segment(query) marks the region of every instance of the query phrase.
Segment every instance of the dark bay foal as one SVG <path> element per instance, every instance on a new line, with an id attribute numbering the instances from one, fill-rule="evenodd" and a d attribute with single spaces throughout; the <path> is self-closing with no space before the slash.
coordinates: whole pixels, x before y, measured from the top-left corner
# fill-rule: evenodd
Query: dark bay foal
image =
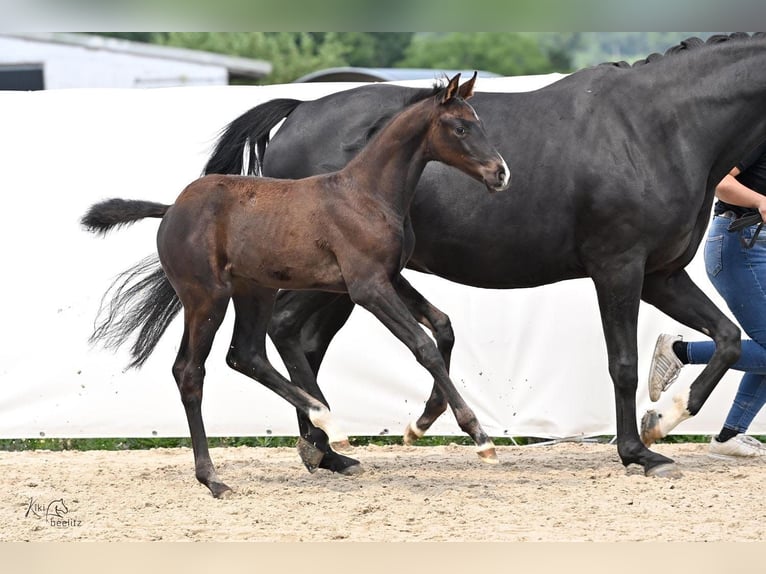
<path id="1" fill-rule="evenodd" d="M 494 445 L 456 389 L 437 347 L 419 326 L 408 303 L 412 296 L 400 274 L 410 254 L 404 227 L 415 187 L 428 161 L 444 162 L 483 182 L 493 192 L 508 187 L 509 168 L 487 139 L 482 124 L 467 100 L 472 95 L 476 75 L 461 87 L 458 74 L 446 85 L 405 108 L 389 122 L 352 162 L 340 171 L 295 181 L 227 175 L 209 175 L 192 182 L 171 205 L 133 200 L 111 199 L 92 206 L 81 222 L 98 233 L 148 217 L 162 218 L 157 239 L 159 261 L 144 262 L 129 272 L 92 338 L 117 347 L 137 331 L 131 366 L 138 367 L 148 358 L 170 321 L 183 308 L 184 330 L 173 372 L 186 413 L 192 439 L 197 478 L 218 498 L 231 489 L 218 478 L 209 454 L 201 412 L 204 365 L 231 299 L 236 313 L 232 340 L 226 359 L 230 367 L 258 381 L 286 399 L 328 435 L 331 447 L 341 451 L 348 446 L 347 438 L 338 431 L 318 388 L 305 391 L 289 382 L 267 361 L 265 340 L 277 293 L 282 288 L 348 293 L 352 300 L 372 313 L 413 352 L 447 398 L 461 429 L 474 439 L 481 459 L 496 462 Z"/>

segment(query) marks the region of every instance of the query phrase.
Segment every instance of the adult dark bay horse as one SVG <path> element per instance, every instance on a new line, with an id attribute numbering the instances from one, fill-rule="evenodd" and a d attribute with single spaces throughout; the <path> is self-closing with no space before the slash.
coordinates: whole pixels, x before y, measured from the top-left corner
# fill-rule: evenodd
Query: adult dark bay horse
<path id="1" fill-rule="evenodd" d="M 226 360 L 230 367 L 258 381 L 290 402 L 331 440 L 336 449 L 347 447 L 347 439 L 337 432 L 327 406 L 287 380 L 267 360 L 265 339 L 278 289 L 311 289 L 343 293 L 371 312 L 403 342 L 434 377 L 462 429 L 472 437 L 482 458 L 496 463 L 495 446 L 455 388 L 437 348 L 419 326 L 408 307 L 408 295 L 399 274 L 406 261 L 404 223 L 417 182 L 429 161 L 443 161 L 482 182 L 493 192 L 508 187 L 508 166 L 488 141 L 478 116 L 466 101 L 472 95 L 476 75 L 460 87 L 458 74 L 444 87 L 421 95 L 383 127 L 362 152 L 340 171 L 295 181 L 232 175 L 206 175 L 187 186 L 173 205 L 133 200 L 112 199 L 93 205 L 83 219 L 84 226 L 98 233 L 148 217 L 162 218 L 157 237 L 159 262 L 139 264 L 116 291 L 109 314 L 93 336 L 118 345 L 139 330 L 131 366 L 140 366 L 149 356 L 168 324 L 184 306 L 184 332 L 173 371 L 185 409 L 192 439 L 197 477 L 217 498 L 231 489 L 218 478 L 209 454 L 201 412 L 205 362 L 231 299 L 236 313 L 233 337 Z"/>
<path id="2" fill-rule="evenodd" d="M 607 347 L 609 370 L 615 389 L 618 452 L 624 465 L 640 464 L 647 475 L 677 475 L 673 460 L 649 450 L 639 436 L 636 411 L 637 367 L 637 317 L 641 298 L 680 322 L 714 338 L 717 351 L 673 412 L 644 416 L 643 435 L 647 442 L 667 433 L 682 420 L 696 414 L 739 352 L 739 331 L 692 281 L 684 269 L 693 258 L 708 223 L 716 185 L 736 161 L 766 137 L 766 39 L 739 34 L 712 37 L 705 43 L 696 38 L 633 65 L 611 64 L 586 68 L 542 89 L 524 93 L 478 93 L 472 101 L 497 149 L 513 163 L 514 191 L 494 201 L 465 191 L 474 184 L 466 178 L 456 178 L 440 165 L 430 166 L 421 178 L 411 208 L 407 234 L 416 236 L 408 267 L 469 285 L 491 288 L 531 287 L 574 278 L 590 277 L 596 289 Z M 251 169 L 272 177 L 297 178 L 337 169 L 353 158 L 369 134 L 369 127 L 398 111 L 417 89 L 372 84 L 307 102 L 288 99 L 273 100 L 249 110 L 226 127 L 204 172 L 209 173 L 240 173 L 244 151 L 250 147 Z M 310 389 L 331 339 L 350 314 L 354 303 L 344 295 L 281 292 L 270 332 L 295 382 Z M 326 438 L 299 413 L 300 435 L 325 455 L 320 466 L 338 471 L 358 462 L 328 450 Z M 445 396 L 436 384 L 420 418 L 405 430 L 405 442 L 420 437 L 446 408 Z M 447 319 L 422 300 L 422 321 L 434 330 L 447 363 L 454 339 Z M 286 120 L 270 141 L 269 132 L 282 120 Z"/>

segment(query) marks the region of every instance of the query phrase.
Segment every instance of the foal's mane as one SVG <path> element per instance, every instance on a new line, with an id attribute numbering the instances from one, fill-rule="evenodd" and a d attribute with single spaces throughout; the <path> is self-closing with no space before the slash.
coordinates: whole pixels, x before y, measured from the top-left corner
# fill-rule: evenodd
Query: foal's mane
<path id="1" fill-rule="evenodd" d="M 691 37 L 684 40 L 678 44 L 667 49 L 664 54 L 657 53 L 653 53 L 643 59 L 633 62 L 632 64 L 625 61 L 611 62 L 604 62 L 598 66 L 612 66 L 622 68 L 638 67 L 658 61 L 667 57 L 697 49 L 701 47 L 714 45 L 734 40 L 738 41 L 747 40 L 754 38 L 765 38 L 766 34 L 761 32 L 752 35 L 742 32 L 737 32 L 728 35 L 724 34 L 717 34 L 710 36 L 707 40 L 703 40 L 698 37 Z"/>
<path id="2" fill-rule="evenodd" d="M 342 150 L 355 153 L 365 146 L 380 130 L 384 126 L 398 113 L 408 106 L 431 97 L 434 97 L 445 89 L 447 84 L 446 80 L 438 80 L 429 88 L 420 88 L 413 92 L 407 92 L 401 100 L 401 104 L 396 110 L 378 117 L 374 123 L 368 127 L 360 137 L 350 142 L 347 142 L 342 145 Z"/>

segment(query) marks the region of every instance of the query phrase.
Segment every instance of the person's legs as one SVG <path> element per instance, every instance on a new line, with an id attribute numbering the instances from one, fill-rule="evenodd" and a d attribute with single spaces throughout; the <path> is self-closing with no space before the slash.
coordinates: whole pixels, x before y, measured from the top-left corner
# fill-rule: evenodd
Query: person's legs
<path id="1" fill-rule="evenodd" d="M 704 250 L 706 269 L 710 280 L 750 339 L 743 339 L 741 357 L 731 368 L 745 372 L 721 433 L 711 441 L 711 454 L 732 438 L 738 438 L 725 448 L 733 452 L 720 452 L 721 456 L 749 456 L 766 454 L 766 447 L 744 435 L 752 421 L 766 402 L 766 237 L 759 239 L 750 250 L 741 245 L 739 233 L 730 233 L 726 229 L 731 220 L 716 215 L 710 226 Z M 660 335 L 652 362 L 649 384 L 652 401 L 674 381 L 682 364 L 706 364 L 715 349 L 714 341 L 695 341 L 687 343 L 667 335 Z M 750 239 L 756 227 L 750 227 L 743 231 L 746 240 Z"/>

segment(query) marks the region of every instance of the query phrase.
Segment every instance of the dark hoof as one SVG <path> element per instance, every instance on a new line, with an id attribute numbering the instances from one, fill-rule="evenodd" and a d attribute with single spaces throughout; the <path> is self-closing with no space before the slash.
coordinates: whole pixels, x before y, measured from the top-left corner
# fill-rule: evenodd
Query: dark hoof
<path id="1" fill-rule="evenodd" d="M 641 441 L 648 447 L 658 440 L 662 439 L 663 437 L 659 422 L 662 415 L 654 410 L 648 410 L 643 416 L 641 422 Z"/>
<path id="2" fill-rule="evenodd" d="M 299 437 L 296 447 L 299 455 L 306 468 L 310 473 L 314 473 L 319 467 L 322 460 L 325 455 L 323 451 L 302 437 Z"/>
<path id="3" fill-rule="evenodd" d="M 650 477 L 674 479 L 681 478 L 683 475 L 679 467 L 674 463 L 665 463 L 653 467 L 645 471 L 645 476 Z"/>
<path id="4" fill-rule="evenodd" d="M 230 487 L 223 483 L 217 482 L 213 482 L 208 486 L 214 498 L 221 499 L 225 499 L 230 497 L 233 492 Z"/>
<path id="5" fill-rule="evenodd" d="M 329 450 L 323 458 L 318 468 L 320 468 L 346 476 L 352 476 L 362 474 L 364 471 L 359 461 L 357 460 Z"/>
<path id="6" fill-rule="evenodd" d="M 358 461 L 356 463 L 340 469 L 336 472 L 344 476 L 356 476 L 364 474 L 365 470 Z M 353 460 L 352 458 L 348 460 Z"/>

